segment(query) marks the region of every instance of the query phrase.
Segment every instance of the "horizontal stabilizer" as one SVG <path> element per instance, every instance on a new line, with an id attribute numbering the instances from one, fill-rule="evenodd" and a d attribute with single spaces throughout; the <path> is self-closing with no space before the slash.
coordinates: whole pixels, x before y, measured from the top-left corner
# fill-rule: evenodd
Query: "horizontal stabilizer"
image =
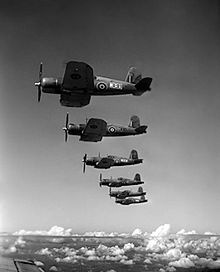
<path id="1" fill-rule="evenodd" d="M 146 130 L 148 126 L 144 125 L 143 125 L 141 126 L 140 126 L 134 130 L 138 133 L 146 133 Z"/>
<path id="2" fill-rule="evenodd" d="M 142 92 L 149 91 L 151 90 L 150 86 L 152 81 L 152 78 L 148 77 L 141 79 L 135 86 L 137 90 Z"/>

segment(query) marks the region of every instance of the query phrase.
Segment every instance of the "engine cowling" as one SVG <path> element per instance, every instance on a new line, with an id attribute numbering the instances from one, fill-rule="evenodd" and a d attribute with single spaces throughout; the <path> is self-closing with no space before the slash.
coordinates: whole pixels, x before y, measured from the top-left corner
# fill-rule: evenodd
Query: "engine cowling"
<path id="1" fill-rule="evenodd" d="M 41 82 L 42 90 L 43 92 L 48 93 L 57 94 L 61 94 L 62 90 L 62 84 L 60 80 L 56 78 L 48 78 L 44 77 Z"/>

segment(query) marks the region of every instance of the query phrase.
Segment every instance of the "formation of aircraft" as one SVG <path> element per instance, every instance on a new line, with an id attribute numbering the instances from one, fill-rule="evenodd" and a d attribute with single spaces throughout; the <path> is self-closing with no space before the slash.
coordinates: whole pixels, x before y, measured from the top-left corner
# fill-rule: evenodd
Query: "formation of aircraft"
<path id="1" fill-rule="evenodd" d="M 80 136 L 80 141 L 82 141 L 97 142 L 102 140 L 102 137 L 128 136 L 134 135 L 132 136 L 139 135 L 145 133 L 146 133 L 147 125 L 140 125 L 140 120 L 138 116 L 133 115 L 130 119 L 128 126 L 124 126 L 111 124 L 107 124 L 106 120 L 95 118 L 91 118 L 84 124 L 80 124 L 76 125 L 76 124 L 69 123 L 69 114 L 67 113 L 66 117 L 65 126 L 63 129 L 65 133 L 65 141 L 67 141 L 68 135 L 75 135 Z"/>
<path id="2" fill-rule="evenodd" d="M 130 179 L 122 177 L 114 178 L 107 178 L 103 179 L 101 173 L 100 175 L 100 179 L 99 183 L 100 187 L 103 186 L 108 186 L 110 190 L 109 191 L 109 196 L 111 197 L 115 197 L 115 203 L 123 205 L 126 205 L 135 204 L 147 202 L 148 200 L 145 199 L 146 192 L 144 192 L 142 187 L 140 186 L 137 191 L 125 190 L 112 191 L 111 188 L 114 187 L 130 186 L 143 184 L 144 182 L 145 181 L 141 181 L 141 177 L 139 173 L 136 173 L 134 179 Z M 140 197 L 141 198 L 136 198 L 136 197 Z"/>
<path id="3" fill-rule="evenodd" d="M 130 68 L 124 81 L 101 76 L 94 75 L 92 66 L 84 62 L 74 61 L 67 62 L 63 78 L 43 77 L 43 64 L 40 62 L 39 77 L 39 81 L 34 83 L 38 90 L 38 103 L 41 99 L 41 93 L 55 94 L 60 95 L 60 105 L 68 107 L 84 107 L 90 103 L 91 96 L 122 95 L 131 94 L 135 96 L 140 96 L 145 92 L 151 90 L 152 77 L 148 77 L 142 78 L 142 75 L 133 67 Z M 135 115 L 131 116 L 128 126 L 109 124 L 104 120 L 100 118 L 91 118 L 83 124 L 77 124 L 69 123 L 69 115 L 67 112 L 64 129 L 66 143 L 69 135 L 73 135 L 80 136 L 79 141 L 96 142 L 101 141 L 103 137 L 109 137 L 138 135 L 146 133 L 148 125 L 141 125 L 139 117 Z M 99 186 L 107 186 L 110 188 L 109 197 L 115 197 L 115 202 L 122 205 L 127 205 L 148 202 L 145 198 L 146 193 L 141 186 L 136 192 L 130 190 L 116 191 L 111 191 L 112 187 L 117 187 L 139 185 L 144 183 L 141 178 L 138 172 L 133 179 L 123 178 L 124 177 L 106 179 L 102 179 L 101 173 Z M 129 158 L 113 155 L 89 157 L 85 154 L 83 158 L 83 174 L 87 165 L 99 169 L 108 169 L 114 166 L 126 166 L 140 164 L 144 160 L 138 158 L 138 153 L 134 148 L 130 153 Z"/>
<path id="4" fill-rule="evenodd" d="M 60 105 L 68 107 L 82 107 L 88 105 L 92 96 L 121 95 L 131 94 L 136 96 L 140 96 L 145 92 L 151 90 L 150 86 L 152 81 L 151 77 L 142 78 L 141 74 L 137 72 L 136 68 L 132 67 L 130 68 L 126 77 L 124 81 L 114 79 L 106 77 L 100 76 L 95 76 L 93 72 L 93 68 L 85 62 L 73 61 L 69 61 L 66 65 L 64 75 L 61 79 L 59 78 L 47 77 L 43 77 L 43 63 L 40 64 L 39 77 L 39 81 L 34 83 L 38 88 L 38 102 L 40 102 L 41 97 L 41 93 L 56 94 L 60 95 Z"/>
<path id="5" fill-rule="evenodd" d="M 132 150 L 130 154 L 129 158 L 126 158 L 113 155 L 109 155 L 102 157 L 100 155 L 95 157 L 91 157 L 87 158 L 87 154 L 84 155 L 83 160 L 83 173 L 85 173 L 85 169 L 86 165 L 91 166 L 92 166 L 95 168 L 102 169 L 106 169 L 110 168 L 114 166 L 121 166 L 134 165 L 139 164 L 143 162 L 143 159 L 139 159 L 138 157 L 138 153 L 136 150 Z"/>
<path id="6" fill-rule="evenodd" d="M 137 204 L 149 202 L 147 201 L 149 200 L 145 199 L 145 196 L 141 196 L 140 198 L 133 198 L 129 197 L 131 198 L 120 199 L 116 198 L 115 203 L 117 203 L 123 205 Z"/>
<path id="7" fill-rule="evenodd" d="M 110 186 L 110 190 L 109 193 L 110 197 L 114 197 L 118 199 L 124 199 L 128 197 L 133 197 L 146 195 L 146 192 L 144 192 L 142 187 L 140 186 L 137 191 L 134 191 L 136 192 L 130 190 L 116 191 L 112 191 Z"/>
<path id="8" fill-rule="evenodd" d="M 134 178 L 135 179 L 123 178 L 125 177 L 111 178 L 107 178 L 103 179 L 102 176 L 102 174 L 100 174 L 100 181 L 99 183 L 100 187 L 103 186 L 107 186 L 111 188 L 112 187 L 119 187 L 126 186 L 139 185 L 144 183 L 144 181 L 141 181 L 141 178 L 139 173 L 137 173 Z"/>

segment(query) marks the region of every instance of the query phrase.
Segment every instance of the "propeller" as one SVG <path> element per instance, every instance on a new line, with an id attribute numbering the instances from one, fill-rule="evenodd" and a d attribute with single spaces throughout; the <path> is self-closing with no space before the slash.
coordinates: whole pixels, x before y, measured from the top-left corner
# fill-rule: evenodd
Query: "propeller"
<path id="1" fill-rule="evenodd" d="M 111 199 L 111 187 L 109 187 L 109 196 Z"/>
<path id="2" fill-rule="evenodd" d="M 69 113 L 67 113 L 66 116 L 65 128 L 64 126 L 63 128 L 65 135 L 65 142 L 67 142 L 68 136 L 68 132 L 69 118 Z"/>
<path id="3" fill-rule="evenodd" d="M 87 158 L 87 154 L 85 154 L 83 158 L 83 173 L 85 173 L 86 164 Z"/>
<path id="4" fill-rule="evenodd" d="M 41 61 L 40 65 L 39 74 L 39 81 L 37 82 L 35 82 L 35 86 L 39 87 L 38 88 L 38 102 L 40 102 L 42 90 L 42 84 L 41 86 L 42 82 L 42 76 L 43 64 Z"/>

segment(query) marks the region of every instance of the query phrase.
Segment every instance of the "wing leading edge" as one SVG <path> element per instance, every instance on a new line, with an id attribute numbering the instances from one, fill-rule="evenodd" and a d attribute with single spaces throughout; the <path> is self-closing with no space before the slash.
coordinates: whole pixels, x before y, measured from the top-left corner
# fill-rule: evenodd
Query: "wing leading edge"
<path id="1" fill-rule="evenodd" d="M 90 118 L 87 124 L 86 125 L 85 129 L 84 129 L 80 138 L 81 141 L 89 141 L 94 142 L 101 141 L 104 134 L 105 134 L 107 126 L 107 124 L 104 120 L 95 118 Z"/>

